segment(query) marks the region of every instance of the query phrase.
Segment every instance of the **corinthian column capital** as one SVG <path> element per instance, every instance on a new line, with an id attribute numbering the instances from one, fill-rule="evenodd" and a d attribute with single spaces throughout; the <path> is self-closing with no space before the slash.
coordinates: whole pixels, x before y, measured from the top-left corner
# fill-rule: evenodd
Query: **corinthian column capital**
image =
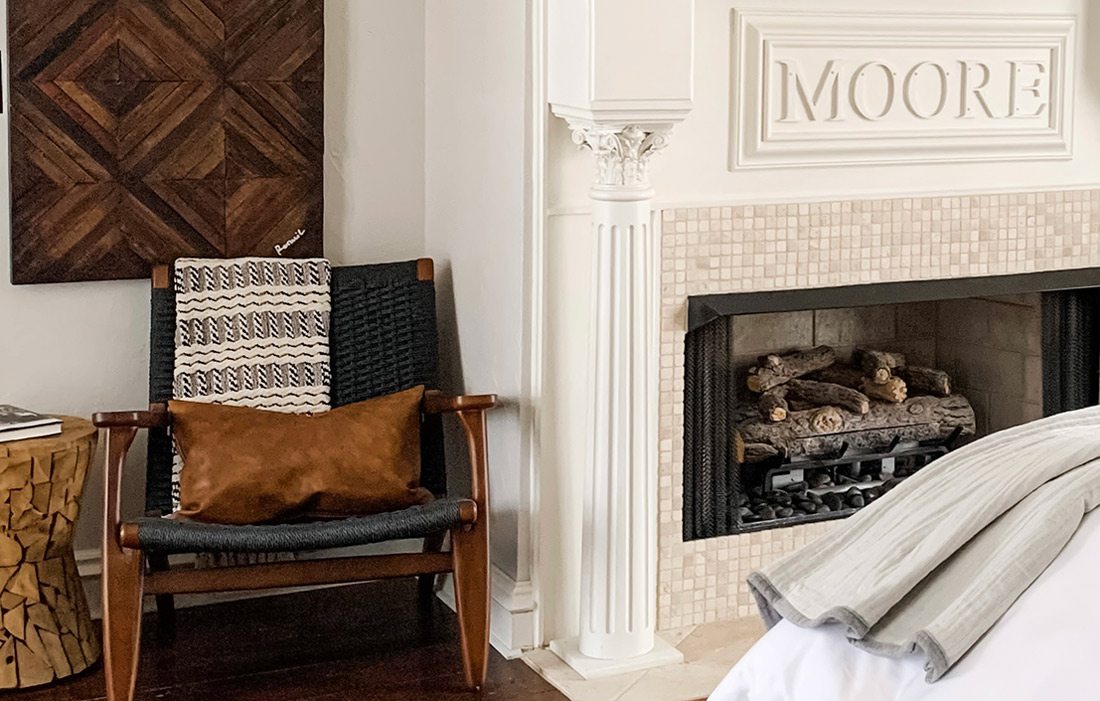
<path id="1" fill-rule="evenodd" d="M 648 178 L 648 165 L 652 156 L 667 146 L 671 136 L 672 125 L 657 126 L 629 124 L 623 125 L 610 125 L 575 122 L 571 121 L 569 125 L 574 143 L 593 152 L 596 162 L 596 174 L 592 197 L 599 199 L 646 199 L 653 195 Z"/>

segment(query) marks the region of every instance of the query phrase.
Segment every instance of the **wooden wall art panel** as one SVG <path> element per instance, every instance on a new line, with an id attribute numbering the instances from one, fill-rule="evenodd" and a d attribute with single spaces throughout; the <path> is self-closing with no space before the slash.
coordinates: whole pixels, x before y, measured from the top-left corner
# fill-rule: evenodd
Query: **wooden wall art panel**
<path id="1" fill-rule="evenodd" d="M 183 256 L 318 256 L 323 245 L 323 0 L 8 0 L 11 92 L 12 279 L 16 284 L 148 277 L 151 266 Z"/>

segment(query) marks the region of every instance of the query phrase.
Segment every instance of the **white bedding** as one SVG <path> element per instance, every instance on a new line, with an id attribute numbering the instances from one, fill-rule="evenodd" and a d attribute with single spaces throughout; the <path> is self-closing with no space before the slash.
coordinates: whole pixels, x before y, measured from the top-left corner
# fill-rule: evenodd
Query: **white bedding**
<path id="1" fill-rule="evenodd" d="M 1100 700 L 1100 527 L 1100 509 L 1086 516 L 1064 551 L 976 646 L 942 680 L 929 685 L 918 657 L 895 659 L 879 657 L 848 644 L 839 625 L 805 630 L 784 620 L 771 630 L 741 659 L 710 697 L 710 701 L 950 701 L 1057 699 L 1067 701 Z"/>

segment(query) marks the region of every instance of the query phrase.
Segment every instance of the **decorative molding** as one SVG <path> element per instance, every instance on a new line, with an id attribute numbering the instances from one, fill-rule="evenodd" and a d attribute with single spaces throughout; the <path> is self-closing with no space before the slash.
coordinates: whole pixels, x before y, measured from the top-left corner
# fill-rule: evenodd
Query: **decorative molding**
<path id="1" fill-rule="evenodd" d="M 1064 159 L 1071 158 L 1076 17 L 1055 15 L 862 14 L 767 11 L 733 11 L 734 79 L 731 168 L 950 161 Z"/>
<path id="2" fill-rule="evenodd" d="M 548 99 L 547 32 L 547 0 L 533 0 L 528 4 L 527 46 L 530 74 L 526 130 L 528 134 L 525 239 L 525 264 L 527 268 L 524 293 L 526 313 L 524 334 L 523 399 L 520 406 L 521 442 L 521 484 L 527 499 L 526 509 L 521 509 L 517 517 L 518 527 L 516 573 L 519 578 L 528 577 L 532 609 L 530 616 L 530 646 L 539 646 L 543 641 L 543 619 L 538 607 L 540 572 L 540 477 L 541 453 L 540 411 L 543 401 L 546 316 L 546 225 L 548 122 L 551 117 L 546 108 Z"/>
<path id="3" fill-rule="evenodd" d="M 641 126 L 637 124 L 607 125 L 570 121 L 569 125 L 573 142 L 592 151 L 596 161 L 596 174 L 593 192 L 617 192 L 620 196 L 610 197 L 616 200 L 624 199 L 621 195 L 623 191 L 638 192 L 641 199 L 652 197 L 648 176 L 648 166 L 650 158 L 669 144 L 671 133 L 671 125 L 653 125 Z"/>
<path id="4" fill-rule="evenodd" d="M 581 122 L 593 124 L 672 124 L 681 122 L 689 115 L 693 108 L 693 100 L 689 98 L 669 99 L 619 100 L 590 100 L 585 108 L 558 103 L 551 104 L 553 114 L 570 122 Z"/>
<path id="5" fill-rule="evenodd" d="M 876 191 L 849 191 L 843 194 L 806 191 L 785 195 L 770 194 L 736 193 L 720 197 L 693 200 L 657 197 L 654 201 L 654 210 L 658 212 L 670 209 L 696 209 L 753 205 L 806 204 L 821 202 L 890 199 L 902 198 L 913 199 L 931 197 L 947 198 L 1009 194 L 1053 192 L 1068 192 L 1100 189 L 1100 181 L 1070 183 L 1040 187 L 1025 185 L 998 187 L 968 187 L 955 190 L 934 189 L 886 188 Z M 545 215 L 549 218 L 576 217 L 591 216 L 593 209 L 590 200 L 580 203 L 547 207 Z"/>

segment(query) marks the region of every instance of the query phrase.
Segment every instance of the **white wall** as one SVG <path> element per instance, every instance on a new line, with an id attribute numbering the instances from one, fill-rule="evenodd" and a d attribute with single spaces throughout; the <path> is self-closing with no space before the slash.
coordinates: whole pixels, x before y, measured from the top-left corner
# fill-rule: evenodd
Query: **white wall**
<path id="1" fill-rule="evenodd" d="M 694 111 L 675 131 L 669 149 L 653 158 L 651 171 L 659 206 L 679 204 L 712 205 L 886 195 L 894 193 L 980 192 L 1011 188 L 1054 189 L 1100 184 L 1100 5 L 1098 0 L 933 0 L 917 4 L 904 0 L 773 0 L 767 3 L 696 0 Z M 1074 13 L 1079 15 L 1074 159 L 1067 161 L 828 167 L 729 172 L 732 7 L 756 8 L 766 7 L 823 11 L 1027 13 Z M 552 119 L 548 127 L 546 261 L 545 391 L 540 420 L 542 455 L 539 483 L 539 591 L 544 641 L 576 635 L 578 622 L 580 526 L 584 481 L 584 386 L 592 256 L 586 195 L 594 165 L 590 154 L 576 149 L 562 120 Z"/>
<path id="2" fill-rule="evenodd" d="M 326 249 L 336 263 L 358 263 L 418 257 L 423 254 L 424 168 L 424 2 L 416 0 L 328 0 L 326 4 Z M 85 416 L 100 410 L 143 408 L 147 403 L 148 283 L 141 281 L 103 282 L 13 287 L 10 283 L 9 189 L 6 182 L 0 192 L 0 316 L 0 401 L 46 411 Z M 97 461 L 78 526 L 77 549 L 98 547 L 102 474 Z M 7 179 L 8 113 L 0 116 L 0 172 Z M 140 508 L 141 464 L 135 460 L 130 471 L 130 492 L 136 508 Z M 0 35 L 7 36 L 6 7 L 0 25 Z"/>
<path id="3" fill-rule="evenodd" d="M 325 175 L 326 254 L 336 265 L 409 259 L 424 255 L 424 158 L 425 0 L 326 0 Z"/>
<path id="4" fill-rule="evenodd" d="M 527 142 L 526 79 L 526 3 L 513 0 L 427 0 L 426 137 L 426 253 L 437 262 L 444 355 L 449 357 L 450 390 L 500 394 L 501 406 L 490 414 L 489 425 L 492 518 L 491 543 L 493 563 L 514 581 L 528 579 L 526 531 L 529 507 L 521 424 L 521 405 L 524 389 L 525 170 Z"/>

